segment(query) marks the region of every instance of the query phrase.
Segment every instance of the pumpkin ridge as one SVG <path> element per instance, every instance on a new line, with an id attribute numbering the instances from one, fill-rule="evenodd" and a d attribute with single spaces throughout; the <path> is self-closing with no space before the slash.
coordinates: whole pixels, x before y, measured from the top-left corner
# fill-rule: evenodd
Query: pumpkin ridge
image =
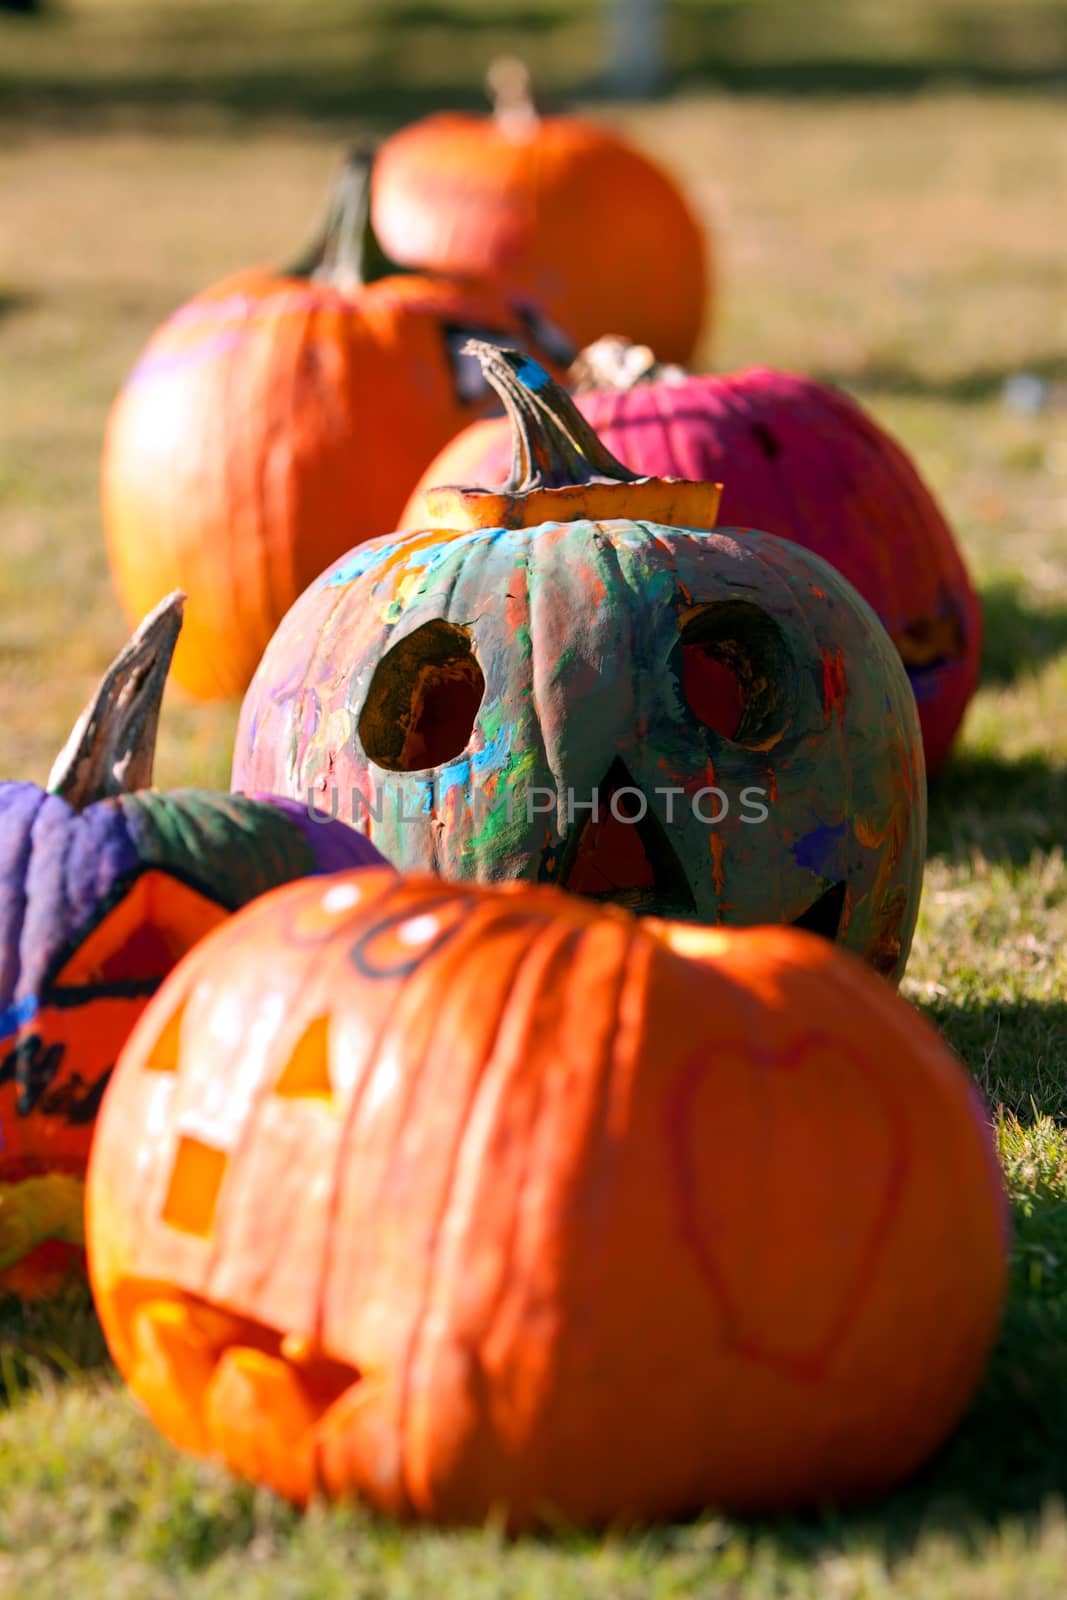
<path id="1" fill-rule="evenodd" d="M 372 1066 L 396 1020 L 395 1013 L 382 1016 L 380 1026 L 365 1051 L 362 1069 L 353 1087 L 345 1113 L 331 1178 L 329 1197 L 326 1206 L 327 1223 L 318 1290 L 315 1301 L 316 1313 L 312 1335 L 317 1344 L 327 1345 L 326 1319 L 328 1311 L 327 1287 L 335 1272 L 333 1241 L 339 1236 L 339 1220 L 343 1201 L 345 1173 L 345 1152 L 359 1120 L 365 1095 L 373 1077 Z M 377 921 L 385 920 L 390 909 L 403 894 L 404 882 L 399 879 L 390 884 L 373 904 Z"/>
<path id="2" fill-rule="evenodd" d="M 442 1239 L 453 1208 L 466 1145 L 476 1119 L 473 1112 L 489 1081 L 495 1078 L 502 1032 L 509 1023 L 509 1009 L 524 974 L 534 965 L 534 955 L 545 956 L 540 947 L 546 935 L 556 933 L 551 923 L 545 921 L 543 930 L 512 958 L 506 980 L 499 979 L 499 966 L 494 965 L 496 1012 L 488 1045 L 483 1046 L 482 1056 L 464 1108 L 458 1118 L 458 1134 L 454 1142 L 432 1233 L 421 1308 L 405 1356 L 400 1393 L 402 1397 L 401 1434 L 408 1432 L 408 1402 L 411 1368 L 416 1361 L 437 1285 Z M 502 907 L 489 904 L 478 907 L 463 932 L 466 943 L 493 939 L 493 933 L 508 933 L 510 918 Z M 430 1053 L 440 1046 L 442 1017 L 438 1012 L 438 1027 L 427 1034 L 426 1048 L 413 1075 L 410 1100 L 418 1099 L 418 1084 Z M 560 931 L 560 943 L 569 929 Z M 453 958 L 459 953 L 453 946 Z M 471 898 L 468 890 L 463 898 Z"/>
<path id="3" fill-rule="evenodd" d="M 565 952 L 573 950 L 583 931 L 567 925 L 556 927 L 547 918 L 534 937 L 520 950 L 500 991 L 491 1042 L 482 1052 L 481 1066 L 461 1115 L 460 1133 L 453 1147 L 448 1177 L 435 1223 L 421 1306 L 407 1349 L 402 1379 L 398 1434 L 408 1442 L 411 1436 L 411 1374 L 416 1363 L 429 1357 L 432 1366 L 433 1348 L 424 1353 L 427 1326 L 434 1304 L 452 1297 L 455 1276 L 465 1269 L 459 1251 L 447 1251 L 446 1228 L 457 1207 L 457 1192 L 466 1162 L 471 1160 L 471 1133 L 478 1128 L 477 1105 L 484 1096 L 501 1097 L 501 1080 L 507 1084 L 517 1071 L 518 1052 L 503 1052 L 501 1039 L 512 1032 L 511 1010 L 526 977 L 534 970 L 542 978 Z M 502 1259 L 492 1302 L 481 1309 L 481 1339 L 470 1353 L 482 1367 L 481 1352 L 491 1341 L 494 1322 L 514 1285 L 515 1247 L 522 1222 L 521 1203 L 524 1185 L 521 1177 L 514 1201 L 514 1221 Z M 530 1127 L 535 1129 L 545 1100 L 545 1078 L 538 1076 L 532 1101 Z M 525 1040 L 538 1007 L 542 985 L 536 984 L 525 1006 L 523 1034 Z M 413 1492 L 411 1477 L 414 1466 L 405 1450 L 402 1468 L 408 1502 L 414 1509 L 422 1498 Z M 485 933 L 506 932 L 507 923 L 495 909 L 486 906 Z M 531 1150 L 532 1137 L 527 1138 L 523 1178 L 528 1178 L 534 1167 Z M 455 1263 L 452 1273 L 448 1271 L 448 1254 L 454 1253 Z"/>
<path id="4" fill-rule="evenodd" d="M 339 1234 L 339 1217 L 344 1189 L 344 1152 L 362 1109 L 364 1096 L 373 1076 L 370 1068 L 394 1019 L 390 1016 L 382 1016 L 381 1025 L 363 1054 L 363 1064 L 347 1105 L 330 1181 L 330 1196 L 326 1202 L 326 1226 L 315 1301 L 315 1317 L 312 1326 L 312 1339 L 323 1349 L 329 1349 L 326 1335 L 327 1287 L 333 1272 L 333 1241 Z M 380 916 L 395 900 L 402 885 L 398 882 L 389 884 L 374 904 L 374 909 Z M 317 1451 L 315 1455 L 315 1469 L 320 1470 Z"/>

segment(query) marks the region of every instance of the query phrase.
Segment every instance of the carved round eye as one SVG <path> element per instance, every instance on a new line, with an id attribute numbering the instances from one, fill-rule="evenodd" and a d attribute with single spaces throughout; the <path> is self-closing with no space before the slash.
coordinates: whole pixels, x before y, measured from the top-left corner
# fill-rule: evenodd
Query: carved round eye
<path id="1" fill-rule="evenodd" d="M 674 660 L 687 706 L 702 723 L 723 738 L 752 749 L 768 749 L 781 737 L 792 713 L 795 696 L 794 670 L 791 655 L 777 622 L 758 606 L 745 600 L 730 600 L 694 606 L 683 613 L 680 635 L 680 660 Z"/>
<path id="2" fill-rule="evenodd" d="M 378 765 L 393 771 L 417 771 L 444 764 L 461 754 L 469 742 L 486 683 L 466 628 L 435 619 L 406 636 L 383 656 L 374 673 L 359 720 L 359 736 L 367 756 Z"/>

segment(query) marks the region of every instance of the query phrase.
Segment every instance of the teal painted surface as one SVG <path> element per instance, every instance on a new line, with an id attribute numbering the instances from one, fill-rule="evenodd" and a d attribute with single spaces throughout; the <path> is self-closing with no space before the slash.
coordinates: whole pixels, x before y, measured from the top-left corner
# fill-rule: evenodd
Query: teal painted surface
<path id="1" fill-rule="evenodd" d="M 925 781 L 915 701 L 895 648 L 871 609 L 825 561 L 782 539 L 748 530 L 680 529 L 619 520 L 468 533 L 443 530 L 379 540 L 362 547 L 304 594 L 280 627 L 245 698 L 235 752 L 233 786 L 307 796 L 364 830 L 397 866 L 480 880 L 523 878 L 566 882 L 584 812 L 567 817 L 568 794 L 581 803 L 619 772 L 646 798 L 681 876 L 640 908 L 729 925 L 796 921 L 835 887 L 842 892 L 839 940 L 893 978 L 903 971 L 917 911 L 925 843 Z M 486 688 L 467 746 L 458 758 L 418 772 L 389 772 L 369 759 L 360 742 L 360 718 L 375 671 L 396 642 L 436 619 L 466 628 Z M 743 601 L 758 610 L 781 645 L 778 734 L 762 748 L 714 733 L 686 702 L 680 667 L 680 630 L 692 607 Z M 715 826 L 692 813 L 692 796 L 711 786 L 730 797 L 730 813 Z M 765 791 L 766 821 L 743 821 L 742 791 Z M 682 790 L 671 802 L 656 790 Z"/>

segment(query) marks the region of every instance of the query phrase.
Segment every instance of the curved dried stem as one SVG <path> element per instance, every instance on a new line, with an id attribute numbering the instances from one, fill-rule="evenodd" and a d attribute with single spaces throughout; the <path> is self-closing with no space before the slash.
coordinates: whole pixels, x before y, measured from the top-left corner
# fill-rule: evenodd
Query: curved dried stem
<path id="1" fill-rule="evenodd" d="M 541 489 L 593 483 L 636 483 L 639 478 L 612 455 L 566 393 L 536 361 L 520 352 L 473 339 L 464 346 L 464 353 L 477 357 L 486 380 L 501 399 L 512 427 L 512 460 L 510 474 L 501 492 L 520 496 Z"/>
<path id="2" fill-rule="evenodd" d="M 383 249 L 372 224 L 372 185 L 375 151 L 370 145 L 357 145 L 348 149 L 340 174 L 333 187 L 325 220 L 314 243 L 285 275 L 327 283 L 342 290 L 363 287 L 386 277 L 405 274 L 411 270 L 392 261 Z"/>
<path id="3" fill-rule="evenodd" d="M 141 624 L 105 674 L 94 697 L 85 708 L 50 773 L 47 788 L 79 811 L 97 800 L 151 786 L 159 714 L 170 664 L 182 624 L 185 595 L 177 590 L 162 600 Z"/>

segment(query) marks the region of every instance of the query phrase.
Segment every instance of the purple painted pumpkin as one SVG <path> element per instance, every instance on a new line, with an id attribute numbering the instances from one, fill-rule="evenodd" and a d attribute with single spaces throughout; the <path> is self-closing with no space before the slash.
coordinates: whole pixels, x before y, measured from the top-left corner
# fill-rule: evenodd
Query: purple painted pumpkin
<path id="1" fill-rule="evenodd" d="M 0 1287 L 29 1295 L 46 1291 L 80 1253 L 81 1185 L 96 1114 L 116 1056 L 148 999 L 185 950 L 234 910 L 268 889 L 302 876 L 383 862 L 369 840 L 341 822 L 312 819 L 306 806 L 290 799 L 189 790 L 160 793 L 149 789 L 160 699 L 181 622 L 181 596 L 172 596 L 152 613 L 113 665 L 53 771 L 47 791 L 29 782 L 0 782 Z"/>
<path id="2" fill-rule="evenodd" d="M 901 447 L 848 396 L 803 376 L 759 367 L 728 375 L 697 376 L 657 365 L 647 349 L 609 338 L 587 350 L 574 368 L 578 408 L 621 462 L 641 474 L 723 481 L 722 524 L 753 527 L 795 541 L 826 559 L 844 575 L 877 612 L 901 655 L 917 699 L 928 773 L 942 765 L 977 683 L 982 633 L 980 604 L 951 531 L 935 500 Z M 427 526 L 426 491 L 439 483 L 502 483 L 511 461 L 511 440 L 504 420 L 476 422 L 445 447 L 424 474 L 400 521 L 404 529 Z"/>

